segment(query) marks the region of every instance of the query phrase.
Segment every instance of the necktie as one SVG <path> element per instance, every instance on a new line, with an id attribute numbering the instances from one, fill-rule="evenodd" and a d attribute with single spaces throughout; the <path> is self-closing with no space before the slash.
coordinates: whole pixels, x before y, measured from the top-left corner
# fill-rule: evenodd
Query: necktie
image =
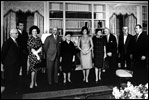
<path id="1" fill-rule="evenodd" d="M 107 42 L 109 42 L 109 36 L 107 36 Z"/>
<path id="2" fill-rule="evenodd" d="M 18 44 L 16 40 L 13 42 L 15 42 L 18 47 Z"/>
<path id="3" fill-rule="evenodd" d="M 58 38 L 56 37 L 58 36 L 54 35 L 55 40 Z"/>
<path id="4" fill-rule="evenodd" d="M 136 42 L 138 39 L 138 34 L 136 34 Z"/>

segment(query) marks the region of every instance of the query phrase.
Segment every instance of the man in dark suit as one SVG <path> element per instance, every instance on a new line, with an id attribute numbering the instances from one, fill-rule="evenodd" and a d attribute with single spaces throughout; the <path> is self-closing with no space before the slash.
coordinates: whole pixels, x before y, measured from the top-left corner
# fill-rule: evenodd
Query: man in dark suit
<path id="1" fill-rule="evenodd" d="M 119 37 L 118 50 L 119 64 L 118 62 L 119 67 L 125 69 L 132 70 L 131 67 L 132 55 L 132 51 L 133 47 L 132 49 L 133 45 L 133 36 L 128 33 L 128 28 L 129 27 L 125 26 L 123 27 L 123 31 L 122 35 L 121 33 Z"/>
<path id="2" fill-rule="evenodd" d="M 109 69 L 107 70 L 108 72 L 107 73 L 109 77 L 108 76 L 108 80 L 112 81 L 111 82 L 111 83 L 115 83 L 116 81 L 115 82 L 116 78 L 115 72 L 117 68 L 117 44 L 116 37 L 112 34 L 111 34 L 109 29 L 107 27 L 106 29 L 105 27 L 104 32 L 106 36 L 106 51 L 107 57 L 109 64 Z"/>
<path id="3" fill-rule="evenodd" d="M 6 91 L 10 93 L 10 92 L 12 93 L 13 91 L 13 93 L 17 92 L 18 81 L 19 77 L 20 59 L 20 52 L 19 45 L 17 43 L 16 38 L 18 37 L 18 33 L 17 29 L 11 29 L 10 34 L 10 38 L 4 42 L 3 46 L 2 47 L 1 57 L 2 63 L 4 66 L 4 74 L 6 81 L 5 83 L 6 87 Z"/>
<path id="4" fill-rule="evenodd" d="M 27 65 L 28 53 L 27 44 L 28 38 L 28 34 L 24 29 L 24 23 L 22 22 L 18 22 L 17 24 L 18 34 L 19 34 L 17 39 L 16 39 L 20 47 L 21 53 L 21 62 L 22 74 L 22 78 L 23 82 L 22 83 L 23 85 L 27 85 L 27 81 L 26 83 L 27 79 Z"/>
<path id="5" fill-rule="evenodd" d="M 52 35 L 48 36 L 45 41 L 44 44 L 43 49 L 44 47 L 44 51 L 46 54 L 47 66 L 48 82 L 50 86 L 54 80 L 54 83 L 58 83 L 58 70 L 60 55 L 60 47 L 61 39 L 58 34 L 57 28 L 53 28 L 52 33 Z"/>
<path id="6" fill-rule="evenodd" d="M 146 59 L 147 61 L 148 47 L 148 38 L 147 33 L 143 32 L 142 27 L 141 25 L 137 24 L 135 28 L 136 35 L 134 36 L 135 40 L 134 46 L 133 49 L 133 58 L 134 64 L 133 73 L 134 71 L 133 76 L 133 83 L 138 85 L 139 84 L 146 84 L 148 81 L 147 67 L 147 63 Z"/>

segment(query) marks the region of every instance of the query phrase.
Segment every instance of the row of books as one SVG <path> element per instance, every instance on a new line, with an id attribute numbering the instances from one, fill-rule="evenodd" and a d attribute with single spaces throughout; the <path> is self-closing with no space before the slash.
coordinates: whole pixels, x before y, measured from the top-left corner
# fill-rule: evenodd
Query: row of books
<path id="1" fill-rule="evenodd" d="M 66 10 L 69 11 L 80 11 L 91 12 L 91 4 L 68 4 L 70 3 L 66 4 Z M 63 10 L 63 4 L 61 3 L 50 3 L 50 10 Z M 94 8 L 95 13 L 96 12 L 100 12 L 105 11 L 105 5 L 95 5 Z M 143 9 L 143 11 L 146 11 L 146 9 Z"/>
<path id="2" fill-rule="evenodd" d="M 84 26 L 86 25 L 88 28 L 91 28 L 91 21 L 85 20 L 78 20 L 80 21 L 72 20 L 67 20 L 66 23 L 66 28 L 69 28 L 74 29 L 72 28 L 76 29 L 76 28 L 80 29 Z M 50 25 L 51 29 L 53 27 L 63 28 L 63 20 L 56 20 L 52 19 L 51 21 L 50 19 Z M 94 27 L 97 28 L 101 28 L 105 27 L 105 21 L 103 20 L 96 20 L 98 21 L 94 21 Z"/>
<path id="3" fill-rule="evenodd" d="M 68 20 L 70 21 L 66 21 L 66 28 L 83 28 L 81 27 L 85 26 L 86 22 L 87 24 L 88 25 L 86 26 L 91 27 L 91 21 L 74 21 Z"/>
<path id="4" fill-rule="evenodd" d="M 52 20 L 54 19 L 50 20 L 50 27 L 53 28 L 54 27 L 63 28 L 63 21 L 61 20 Z"/>

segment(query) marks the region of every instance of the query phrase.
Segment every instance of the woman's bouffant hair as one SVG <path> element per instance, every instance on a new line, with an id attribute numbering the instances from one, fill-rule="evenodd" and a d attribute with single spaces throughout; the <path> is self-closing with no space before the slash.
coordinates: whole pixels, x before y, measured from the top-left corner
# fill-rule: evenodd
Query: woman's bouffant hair
<path id="1" fill-rule="evenodd" d="M 35 29 L 37 30 L 37 34 L 41 33 L 40 32 L 40 28 L 39 30 L 38 26 L 32 25 L 34 26 L 31 26 L 29 30 L 29 34 L 32 35 L 32 30 Z"/>
<path id="2" fill-rule="evenodd" d="M 67 31 L 65 34 L 65 36 L 69 34 L 72 36 L 73 33 L 71 31 Z"/>
<path id="3" fill-rule="evenodd" d="M 96 29 L 95 32 L 96 35 L 98 32 L 99 31 L 101 31 L 102 35 L 103 33 L 103 29 Z"/>
<path id="4" fill-rule="evenodd" d="M 86 29 L 87 30 L 87 34 L 89 34 L 89 30 L 85 25 L 83 28 L 82 26 L 81 33 L 82 34 L 84 33 L 82 32 Z"/>

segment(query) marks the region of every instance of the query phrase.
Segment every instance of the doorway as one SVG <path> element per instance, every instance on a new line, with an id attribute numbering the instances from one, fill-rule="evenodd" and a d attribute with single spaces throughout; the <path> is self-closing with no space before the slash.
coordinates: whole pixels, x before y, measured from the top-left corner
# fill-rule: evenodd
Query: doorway
<path id="1" fill-rule="evenodd" d="M 134 29 L 137 22 L 137 18 L 133 15 L 135 14 L 126 14 L 128 13 L 124 14 L 119 13 L 121 14 L 117 14 L 113 13 L 113 14 L 110 18 L 110 22 L 109 20 L 110 24 L 109 22 L 110 26 L 109 26 L 112 33 L 112 34 L 116 36 L 117 40 L 118 43 L 118 39 L 120 38 L 118 38 L 121 33 L 122 35 L 122 27 L 124 26 L 128 26 L 129 30 L 129 34 L 134 35 L 135 35 L 135 33 Z"/>
<path id="2" fill-rule="evenodd" d="M 29 29 L 34 23 L 34 13 L 30 12 L 31 11 L 23 12 L 20 10 L 16 12 L 16 23 L 20 21 L 24 23 L 24 28 L 27 33 L 29 33 Z"/>

